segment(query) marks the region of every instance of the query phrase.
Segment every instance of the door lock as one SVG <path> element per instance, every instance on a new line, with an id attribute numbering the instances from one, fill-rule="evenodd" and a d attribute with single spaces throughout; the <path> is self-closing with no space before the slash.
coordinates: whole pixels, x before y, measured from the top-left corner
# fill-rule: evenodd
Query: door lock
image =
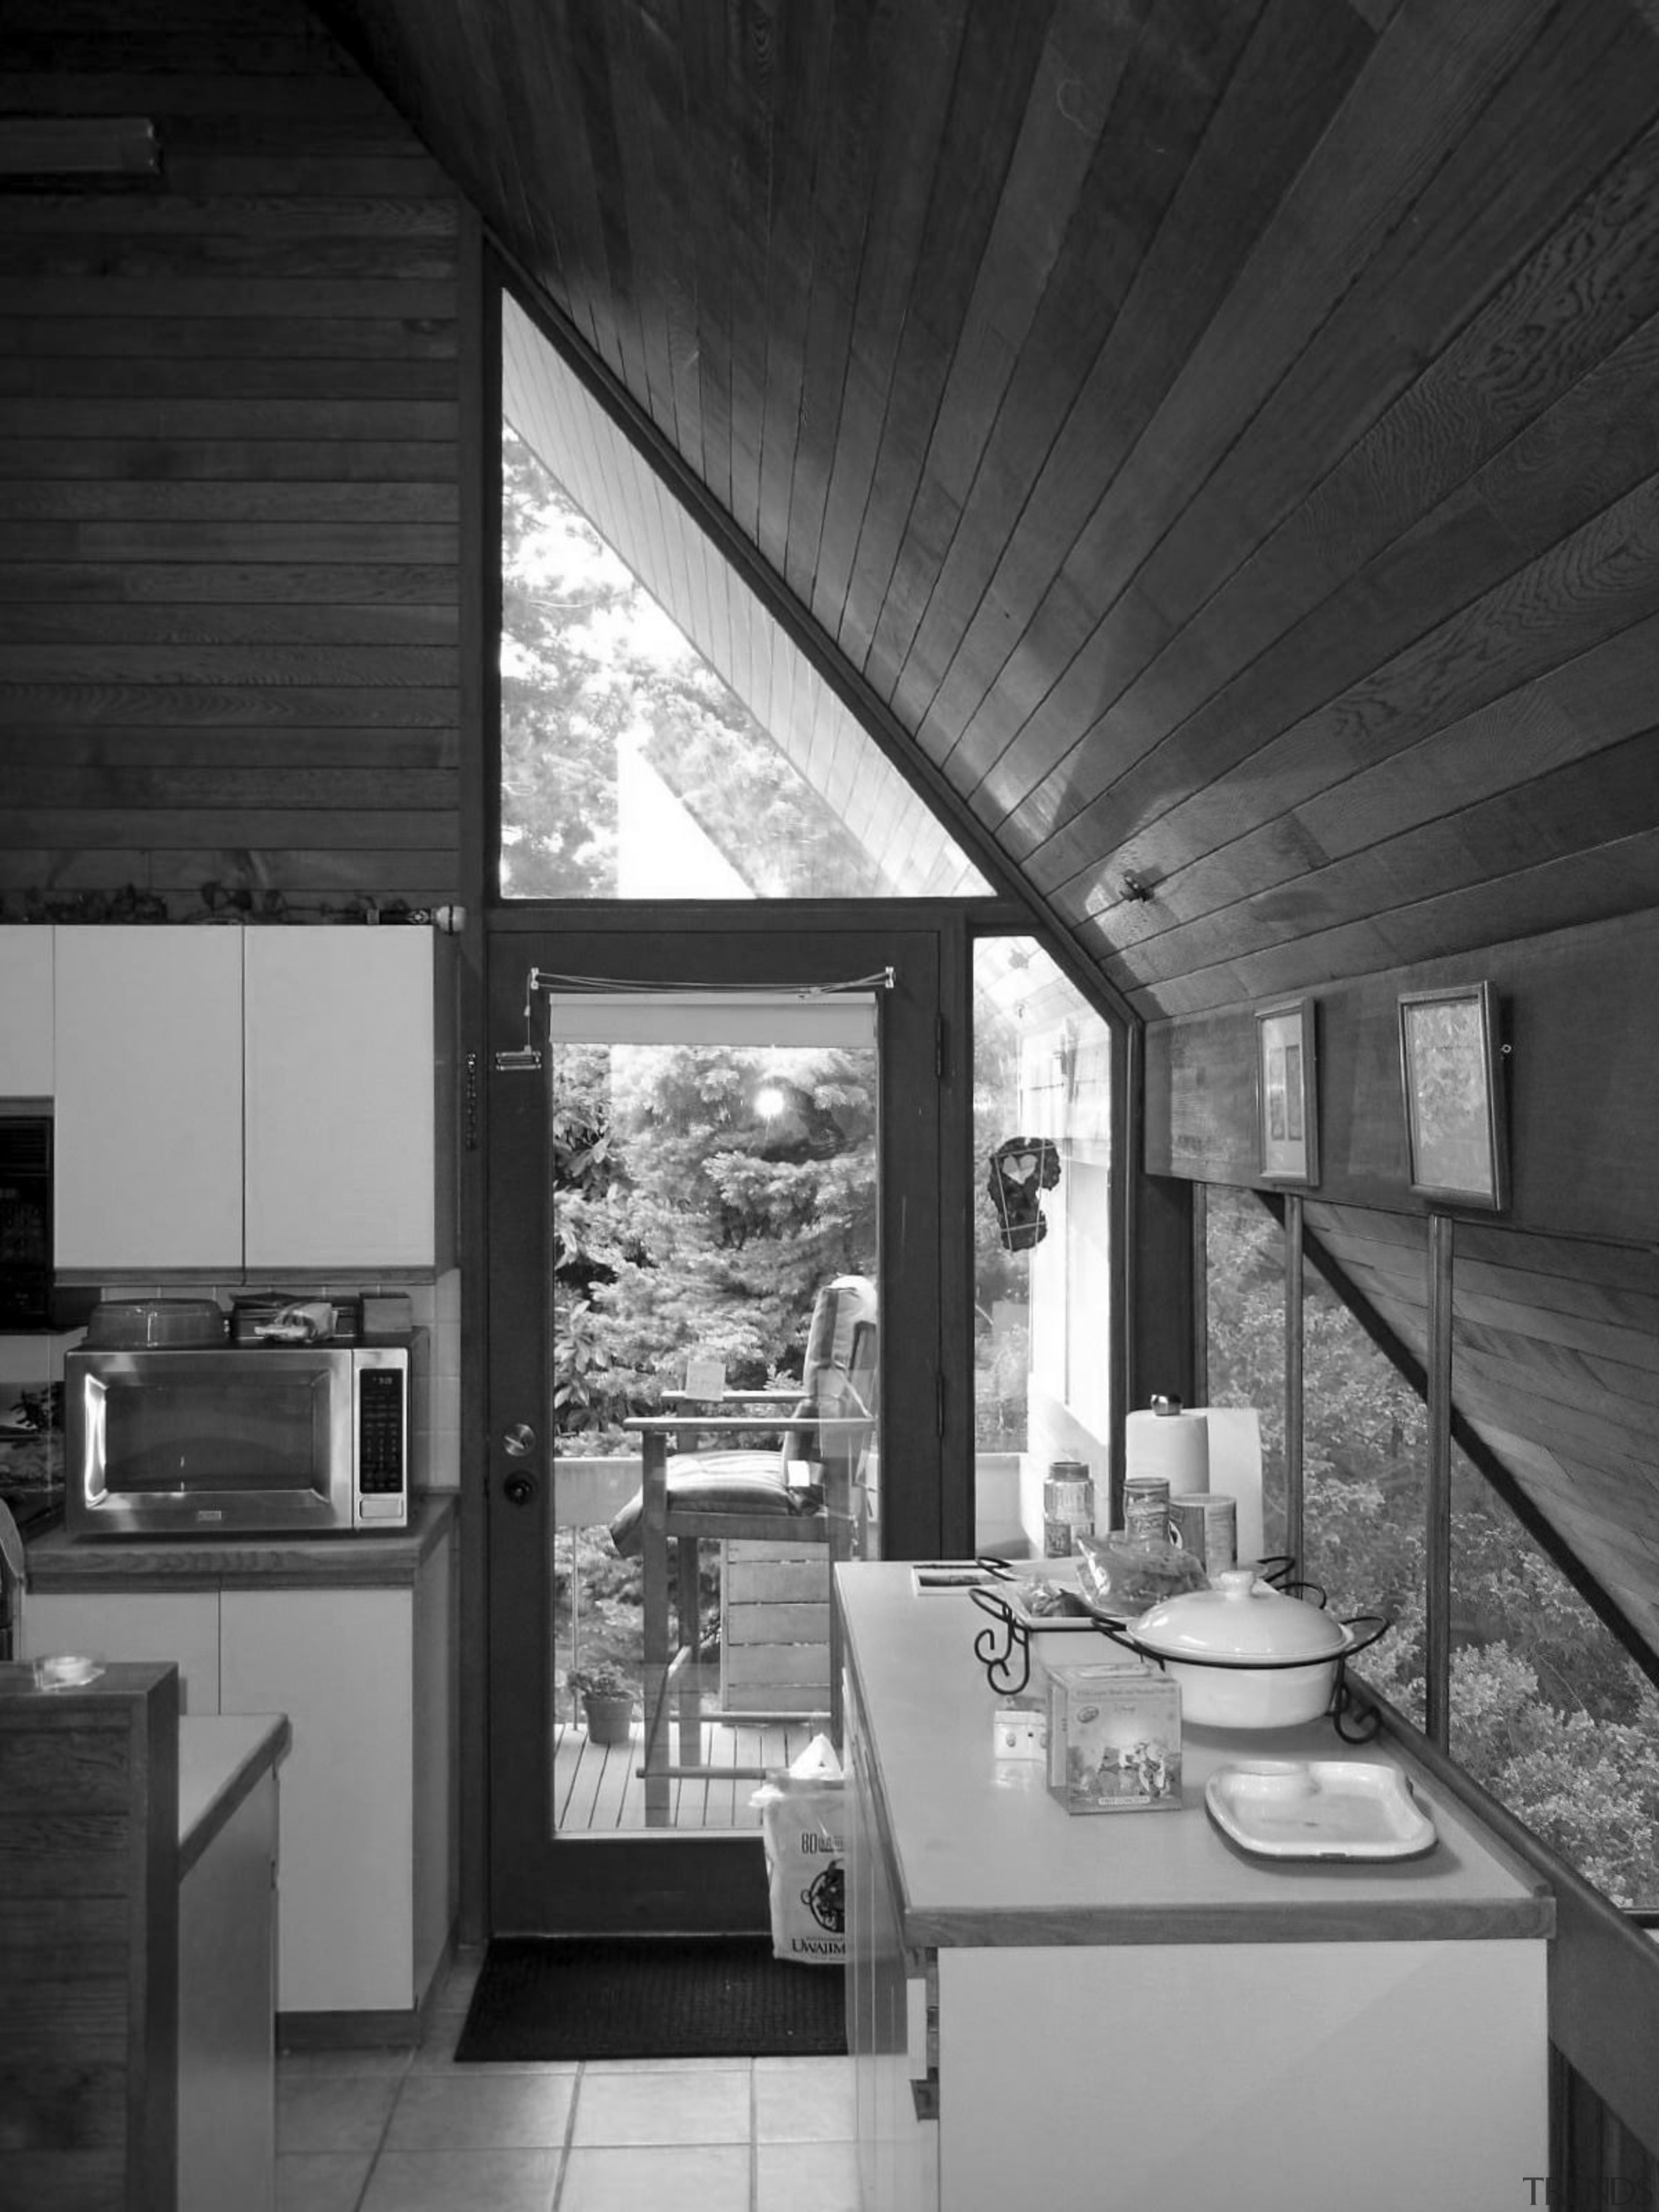
<path id="1" fill-rule="evenodd" d="M 514 1425 L 505 1431 L 502 1439 L 503 1447 L 508 1456 L 517 1458 L 526 1457 L 535 1449 L 537 1439 L 533 1428 L 522 1422 Z"/>

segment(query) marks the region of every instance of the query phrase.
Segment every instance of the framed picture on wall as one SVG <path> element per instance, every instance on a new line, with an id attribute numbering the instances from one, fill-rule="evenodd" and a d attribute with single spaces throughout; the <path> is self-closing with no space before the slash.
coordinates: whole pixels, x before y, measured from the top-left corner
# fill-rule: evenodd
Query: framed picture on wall
<path id="1" fill-rule="evenodd" d="M 1408 1145 L 1410 1187 L 1421 1196 L 1450 1204 L 1500 1209 L 1506 1204 L 1506 1152 L 1497 995 L 1493 986 L 1485 981 L 1463 987 L 1403 994 L 1399 1000 L 1402 1079 Z"/>
<path id="2" fill-rule="evenodd" d="M 1312 1185 L 1318 1181 L 1317 1104 L 1314 1000 L 1300 999 L 1260 1009 L 1256 1014 L 1258 1115 L 1260 1133 L 1260 1171 L 1263 1181 Z"/>

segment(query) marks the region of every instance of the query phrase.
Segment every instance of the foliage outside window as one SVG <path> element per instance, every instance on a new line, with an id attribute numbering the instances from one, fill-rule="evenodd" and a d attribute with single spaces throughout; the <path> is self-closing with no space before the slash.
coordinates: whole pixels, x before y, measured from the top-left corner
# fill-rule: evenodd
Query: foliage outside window
<path id="1" fill-rule="evenodd" d="M 877 896 L 885 886 L 861 848 L 796 774 L 760 725 L 690 646 L 523 441 L 506 430 L 502 447 L 501 888 L 509 897 L 769 896 L 818 893 Z"/>
<path id="2" fill-rule="evenodd" d="M 1469 1774 L 1617 1905 L 1659 1910 L 1659 1693 L 1461 1451 L 1453 1450 L 1449 1749 Z M 1355 1669 L 1420 1727 L 1425 1708 L 1427 1415 L 1423 1402 L 1312 1269 L 1307 1270 L 1304 1301 L 1305 1571 L 1340 1615 L 1380 1611 L 1394 1620 L 1392 1632 L 1357 1661 Z M 1283 1528 L 1282 1410 L 1285 1392 L 1282 1231 L 1255 1193 L 1212 1187 L 1206 1191 L 1208 1339 L 1212 1401 L 1261 1406 L 1268 1481 L 1268 1529 Z"/>
<path id="3" fill-rule="evenodd" d="M 1205 1196 L 1207 1401 L 1216 1406 L 1255 1407 L 1260 1415 L 1262 1453 L 1264 1548 L 1272 1554 L 1285 1547 L 1285 1281 L 1282 1238 L 1278 1224 L 1253 1192 L 1218 1185 L 1206 1187 Z"/>
<path id="4" fill-rule="evenodd" d="M 877 1109 L 874 1050 L 573 1045 L 556 1049 L 553 1071 L 556 1419 L 560 1437 L 582 1437 L 581 1450 L 624 1449 L 621 1422 L 633 1413 L 660 1412 L 662 1388 L 677 1386 L 692 1351 L 723 1359 L 732 1388 L 771 1388 L 787 1365 L 797 1375 L 812 1302 L 819 1285 L 842 1273 L 875 1274 Z"/>
<path id="5" fill-rule="evenodd" d="M 769 728 L 711 666 L 570 499 L 536 452 L 503 424 L 499 887 L 508 899 L 881 897 L 931 891 L 971 896 L 988 888 L 952 840 L 930 817 L 920 846 L 905 808 L 919 806 L 874 742 L 849 721 L 838 725 L 832 745 L 792 727 L 787 701 L 771 703 L 780 719 Z M 885 849 L 896 821 L 906 834 Z"/>
<path id="6" fill-rule="evenodd" d="M 1460 1456 L 1453 1488 L 1452 1575 L 1453 1602 L 1449 1746 L 1460 1763 L 1613 1902 L 1631 1910 L 1659 1911 L 1659 1692 L 1534 1540 Z"/>
<path id="7" fill-rule="evenodd" d="M 661 1413 L 663 1389 L 678 1386 L 692 1352 L 720 1358 L 733 1389 L 771 1389 L 798 1379 L 813 1299 L 821 1284 L 842 1273 L 876 1274 L 877 1054 L 871 1049 L 605 1045 L 560 1043 L 551 1055 L 555 1486 L 560 1459 L 629 1459 L 635 1449 L 621 1425 L 630 1414 Z M 642 1663 L 641 1562 L 617 1557 L 605 1525 L 556 1528 L 553 1541 L 554 1663 L 615 1662 L 637 1680 Z M 703 1606 L 718 1617 L 720 1568 L 715 1547 L 704 1547 L 699 1565 Z M 555 1688 L 561 1718 L 571 1709 L 568 1686 Z"/>

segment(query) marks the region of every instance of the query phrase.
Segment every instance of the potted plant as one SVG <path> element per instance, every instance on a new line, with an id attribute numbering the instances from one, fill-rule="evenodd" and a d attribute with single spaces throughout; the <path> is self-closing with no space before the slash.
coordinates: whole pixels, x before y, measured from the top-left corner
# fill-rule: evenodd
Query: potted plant
<path id="1" fill-rule="evenodd" d="M 627 1676 L 616 1666 L 607 1661 L 586 1668 L 571 1668 L 566 1679 L 573 1695 L 581 1698 L 590 1741 L 599 1743 L 619 1743 L 629 1741 L 635 1700 L 634 1686 Z"/>

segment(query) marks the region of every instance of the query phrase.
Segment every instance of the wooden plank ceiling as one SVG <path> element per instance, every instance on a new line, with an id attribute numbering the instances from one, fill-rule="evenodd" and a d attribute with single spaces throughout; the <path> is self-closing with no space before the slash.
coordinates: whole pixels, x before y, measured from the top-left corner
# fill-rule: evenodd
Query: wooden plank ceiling
<path id="1" fill-rule="evenodd" d="M 1645 908 L 1659 895 L 1659 797 L 1649 672 L 1659 630 L 1659 410 L 1651 403 L 1659 295 L 1659 27 L 1635 0 L 328 0 L 319 9 L 472 198 L 532 298 L 690 473 L 849 672 L 876 722 L 917 749 L 1139 1013 L 1188 1013 Z"/>
<path id="2" fill-rule="evenodd" d="M 1328 1023 L 1385 978 L 1563 931 L 1593 939 L 1659 906 L 1659 14 L 1643 0 L 314 0 L 320 11 L 483 214 L 526 303 L 653 459 L 707 509 L 865 719 L 985 842 L 994 878 L 1022 878 L 1135 1013 L 1237 1054 L 1243 1010 L 1279 991 L 1318 991 Z M 1457 1397 L 1468 1421 L 1628 1628 L 1659 1653 L 1659 1519 L 1651 1465 L 1653 1255 L 1586 1220 L 1471 1231 L 1459 1293 Z M 1331 1164 L 1310 1222 L 1321 1247 L 1409 1346 L 1425 1345 L 1421 1225 L 1390 1211 L 1389 1142 Z"/>

